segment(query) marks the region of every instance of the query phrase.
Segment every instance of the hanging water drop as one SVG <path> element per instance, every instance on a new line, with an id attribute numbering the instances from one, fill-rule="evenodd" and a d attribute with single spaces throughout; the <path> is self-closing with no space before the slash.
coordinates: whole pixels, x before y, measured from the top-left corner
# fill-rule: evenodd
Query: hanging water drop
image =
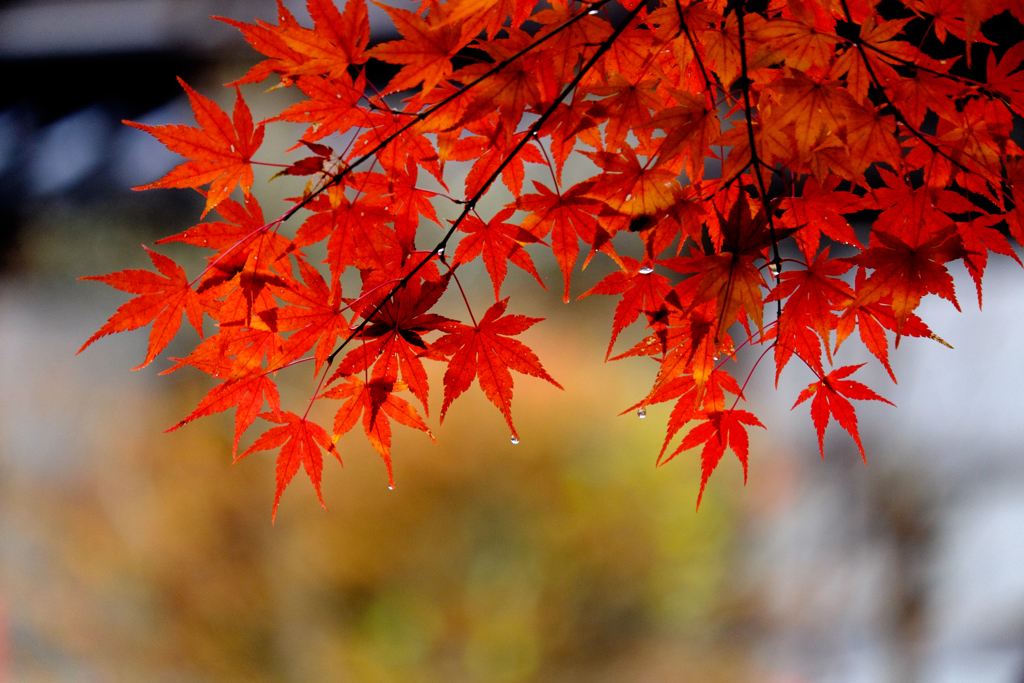
<path id="1" fill-rule="evenodd" d="M 720 354 L 716 354 L 713 356 L 713 360 L 717 362 L 720 358 Z"/>
<path id="2" fill-rule="evenodd" d="M 511 444 L 516 445 L 520 443 L 520 440 L 514 435 L 510 438 Z"/>
<path id="3" fill-rule="evenodd" d="M 643 419 L 647 417 L 646 409 L 644 406 L 640 406 L 637 411 L 637 414 L 638 418 Z"/>
<path id="4" fill-rule="evenodd" d="M 779 268 L 777 264 L 773 262 L 769 264 L 768 269 L 769 267 L 769 270 L 773 276 L 778 275 L 779 271 Z"/>
<path id="5" fill-rule="evenodd" d="M 445 254 L 445 247 L 441 246 L 443 247 L 438 248 L 436 252 L 436 253 L 439 258 L 443 258 Z"/>
<path id="6" fill-rule="evenodd" d="M 638 272 L 641 274 L 645 275 L 650 274 L 654 272 L 654 268 L 652 267 L 647 266 L 640 268 Z"/>
<path id="7" fill-rule="evenodd" d="M 394 488 L 393 484 L 389 484 L 388 487 L 389 490 L 394 490 Z"/>

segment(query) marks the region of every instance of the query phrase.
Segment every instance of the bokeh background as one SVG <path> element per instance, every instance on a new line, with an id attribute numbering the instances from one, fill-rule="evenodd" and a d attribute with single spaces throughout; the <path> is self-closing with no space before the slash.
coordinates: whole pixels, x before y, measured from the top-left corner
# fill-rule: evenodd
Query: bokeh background
<path id="1" fill-rule="evenodd" d="M 501 417 L 476 388 L 456 403 L 443 426 L 431 418 L 438 446 L 419 433 L 398 432 L 394 449 L 397 487 L 390 492 L 381 460 L 357 434 L 339 442 L 346 466 L 326 463 L 323 511 L 304 476 L 295 477 L 272 527 L 273 454 L 263 453 L 231 466 L 231 416 L 206 418 L 168 435 L 162 431 L 189 412 L 210 386 L 197 372 L 158 377 L 166 361 L 130 373 L 145 354 L 145 330 L 104 339 L 77 357 L 74 353 L 125 297 L 77 277 L 149 265 L 139 246 L 195 224 L 203 201 L 192 191 L 131 192 L 128 187 L 154 180 L 179 161 L 150 137 L 118 123 L 125 118 L 155 124 L 193 122 L 175 75 L 228 106 L 234 94 L 218 85 L 238 77 L 257 59 L 237 33 L 208 15 L 274 20 L 269 0 L 66 0 L 0 3 L 0 353 L 0 683 L 135 681 L 375 682 L 672 681 L 1021 683 L 1024 679 L 1024 568 L 1023 271 L 1011 262 L 992 262 L 981 314 L 970 281 L 957 272 L 962 315 L 946 302 L 926 301 L 921 314 L 956 350 L 908 338 L 893 355 L 899 386 L 875 370 L 857 375 L 900 407 L 862 404 L 859 412 L 867 465 L 846 433 L 830 427 L 822 462 L 806 406 L 788 409 L 809 379 L 794 369 L 775 390 L 768 371 L 754 378 L 748 404 L 770 429 L 753 435 L 749 483 L 730 455 L 713 477 L 700 512 L 693 511 L 700 471 L 695 452 L 655 469 L 668 408 L 651 408 L 647 420 L 617 415 L 649 388 L 656 365 L 638 360 L 603 363 L 614 302 L 589 298 L 562 305 L 558 269 L 542 257 L 538 265 L 553 294 L 512 273 L 506 287 L 518 312 L 548 318 L 524 336 L 566 391 L 526 377 L 517 378 L 515 408 L 522 444 L 512 446 Z M 258 117 L 280 111 L 290 94 L 244 90 Z M 256 189 L 265 207 L 296 189 L 262 176 Z M 309 395 L 309 375 L 281 376 L 285 401 Z M 299 131 L 277 123 L 264 149 L 284 149 Z M 578 295 L 610 270 L 597 259 L 573 287 Z M 479 306 L 486 307 L 491 285 L 479 274 L 467 276 Z M 384 13 L 371 6 L 375 41 L 392 30 Z M 869 360 L 852 342 L 839 357 L 844 365 Z M 194 340 L 185 329 L 167 354 L 183 355 Z M 200 254 L 167 250 L 196 273 Z M 302 2 L 285 2 L 304 21 Z"/>

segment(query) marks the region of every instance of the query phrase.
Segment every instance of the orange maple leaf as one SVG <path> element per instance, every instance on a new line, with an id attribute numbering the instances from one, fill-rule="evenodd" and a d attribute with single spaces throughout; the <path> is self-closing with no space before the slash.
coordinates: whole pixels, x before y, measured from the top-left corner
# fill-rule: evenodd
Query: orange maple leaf
<path id="1" fill-rule="evenodd" d="M 320 426 L 288 411 L 277 413 L 264 413 L 260 415 L 263 419 L 283 426 L 272 428 L 266 432 L 247 450 L 235 459 L 235 462 L 255 452 L 280 448 L 276 468 L 276 489 L 272 512 L 272 524 L 276 517 L 276 513 L 282 493 L 301 465 L 305 469 L 313 484 L 319 500 L 326 509 L 321 493 L 321 484 L 323 463 L 321 447 L 334 455 L 341 464 L 341 459 L 328 433 Z"/>
<path id="2" fill-rule="evenodd" d="M 482 254 L 485 267 L 492 280 L 496 302 L 500 297 L 500 289 L 507 272 L 507 263 L 510 262 L 532 275 L 541 287 L 546 289 L 528 252 L 523 248 L 525 244 L 541 242 L 533 234 L 519 226 L 504 222 L 514 214 L 516 210 L 507 208 L 499 212 L 486 224 L 474 216 L 468 216 L 459 226 L 460 231 L 468 233 L 459 243 L 455 254 L 454 265 L 466 263 Z"/>
<path id="3" fill-rule="evenodd" d="M 460 323 L 452 323 L 446 328 L 447 334 L 433 343 L 428 353 L 430 357 L 449 360 L 444 377 L 445 394 L 441 416 L 442 421 L 451 403 L 469 387 L 476 377 L 485 394 L 501 411 L 510 429 L 513 439 L 518 443 L 518 435 L 512 422 L 511 409 L 513 382 L 510 370 L 544 379 L 560 389 L 563 388 L 544 369 L 534 352 L 521 342 L 510 337 L 521 333 L 543 319 L 516 315 L 503 316 L 508 302 L 507 298 L 492 305 L 477 324 L 470 326 Z"/>
<path id="4" fill-rule="evenodd" d="M 404 65 L 397 75 L 392 78 L 382 94 L 386 94 L 416 87 L 422 84 L 422 91 L 425 95 L 453 73 L 452 58 L 472 40 L 473 35 L 466 35 L 466 24 L 449 22 L 444 5 L 432 4 L 430 12 L 425 18 L 410 11 L 375 2 L 380 7 L 386 11 L 403 37 L 403 40 L 394 40 L 377 45 L 368 51 L 369 56 L 393 64 Z"/>
<path id="5" fill-rule="evenodd" d="M 821 455 L 824 459 L 823 445 L 824 435 L 831 414 L 854 439 L 860 451 L 862 458 L 866 460 L 864 449 L 859 436 L 855 409 L 846 397 L 862 400 L 874 400 L 894 405 L 861 383 L 845 379 L 865 364 L 853 366 L 845 366 L 835 370 L 811 384 L 801 392 L 793 408 L 813 396 L 811 407 L 812 418 L 817 431 Z"/>
<path id="6" fill-rule="evenodd" d="M 263 123 L 254 126 L 250 111 L 237 88 L 235 106 L 231 118 L 213 102 L 195 91 L 180 78 L 179 82 L 187 93 L 199 128 L 181 125 L 152 126 L 125 120 L 126 124 L 152 134 L 169 149 L 193 160 L 179 165 L 158 181 L 133 188 L 139 190 L 158 188 L 196 188 L 210 183 L 204 215 L 223 201 L 237 185 L 248 197 L 253 181 L 251 159 L 262 143 L 264 135 Z"/>
<path id="7" fill-rule="evenodd" d="M 727 447 L 731 448 L 742 465 L 745 484 L 748 470 L 749 438 L 744 425 L 764 427 L 757 417 L 747 411 L 733 409 L 706 413 L 706 421 L 693 428 L 684 438 L 679 450 L 687 450 L 704 443 L 701 455 L 701 483 L 696 505 L 698 509 L 708 480 L 724 454 Z"/>
<path id="8" fill-rule="evenodd" d="M 855 309 L 883 301 L 890 301 L 896 321 L 897 346 L 907 321 L 925 294 L 934 293 L 950 301 L 959 310 L 952 278 L 944 264 L 949 261 L 965 257 L 966 253 L 954 226 L 937 231 L 927 242 L 915 247 L 896 237 L 877 230 L 872 233 L 873 246 L 862 253 L 849 259 L 852 263 L 875 270 L 857 291 L 857 295 L 844 315 L 848 315 Z"/>
<path id="9" fill-rule="evenodd" d="M 103 282 L 119 290 L 139 295 L 119 307 L 104 325 L 84 343 L 77 353 L 81 352 L 99 338 L 117 332 L 132 330 L 153 322 L 145 361 L 134 369 L 145 367 L 165 348 L 180 328 L 183 310 L 193 326 L 202 337 L 202 305 L 200 296 L 191 288 L 184 270 L 171 259 L 143 246 L 159 273 L 145 270 L 127 270 L 100 276 L 87 276 L 79 279 Z"/>
<path id="10" fill-rule="evenodd" d="M 334 438 L 336 439 L 354 427 L 362 414 L 364 430 L 371 443 L 384 460 L 388 472 L 389 488 L 393 488 L 394 482 L 391 458 L 391 430 L 389 417 L 404 425 L 424 431 L 433 441 L 433 436 L 412 405 L 392 393 L 403 388 L 404 384 L 385 379 L 375 378 L 366 383 L 357 376 L 348 375 L 345 383 L 332 388 L 322 394 L 322 398 L 346 399 L 336 414 L 334 425 Z"/>

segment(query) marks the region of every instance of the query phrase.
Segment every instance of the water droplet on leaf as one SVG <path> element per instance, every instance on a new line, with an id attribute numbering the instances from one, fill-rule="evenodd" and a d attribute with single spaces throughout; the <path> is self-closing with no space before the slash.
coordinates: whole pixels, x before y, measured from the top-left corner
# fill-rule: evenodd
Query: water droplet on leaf
<path id="1" fill-rule="evenodd" d="M 520 443 L 520 441 L 517 437 L 513 435 L 510 440 L 513 445 L 516 445 Z"/>
<path id="2" fill-rule="evenodd" d="M 644 275 L 653 273 L 654 269 L 655 268 L 649 267 L 643 267 L 639 269 L 639 273 Z"/>
<path id="3" fill-rule="evenodd" d="M 775 263 L 770 263 L 768 267 L 770 272 L 774 275 L 778 275 L 779 271 L 779 266 Z"/>
<path id="4" fill-rule="evenodd" d="M 647 415 L 646 410 L 644 406 L 640 406 L 637 411 L 637 414 L 638 418 L 643 419 L 647 417 Z"/>
<path id="5" fill-rule="evenodd" d="M 388 488 L 389 490 L 393 490 L 394 488 L 394 486 L 390 484 L 389 483 Z"/>

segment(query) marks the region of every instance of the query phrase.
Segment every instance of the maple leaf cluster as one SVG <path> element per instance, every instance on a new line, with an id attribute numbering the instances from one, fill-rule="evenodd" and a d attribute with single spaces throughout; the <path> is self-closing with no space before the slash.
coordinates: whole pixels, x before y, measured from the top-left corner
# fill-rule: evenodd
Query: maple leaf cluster
<path id="1" fill-rule="evenodd" d="M 445 364 L 441 416 L 476 381 L 519 441 L 512 415 L 513 371 L 557 383 L 517 337 L 539 320 L 510 312 L 502 288 L 510 262 L 542 282 L 533 260 L 550 251 L 563 276 L 566 302 L 580 257 L 608 259 L 614 271 L 586 293 L 618 297 L 607 357 L 625 328 L 640 321 L 647 336 L 617 357 L 650 357 L 661 368 L 647 396 L 630 408 L 644 417 L 650 404 L 673 402 L 659 462 L 700 447 L 703 485 L 730 447 L 746 468 L 750 426 L 764 426 L 752 413 L 737 408 L 744 388 L 725 366 L 740 353 L 773 357 L 776 377 L 795 359 L 817 377 L 795 400 L 808 401 L 820 445 L 830 418 L 851 434 L 863 454 L 852 400 L 886 400 L 849 376 L 861 366 L 835 366 L 835 353 L 855 333 L 891 376 L 888 348 L 906 336 L 937 338 L 915 312 L 923 297 L 931 293 L 958 305 L 948 264 L 962 260 L 980 290 L 989 251 L 1016 259 L 1008 237 L 1024 243 L 1024 153 L 1011 137 L 1015 118 L 1024 115 L 1024 43 L 1000 47 L 981 30 L 994 16 L 1024 23 L 1023 7 L 1014 0 L 693 0 L 589 2 L 518 0 L 425 0 L 417 11 L 385 7 L 402 37 L 372 46 L 365 0 L 307 0 L 312 27 L 302 25 L 279 1 L 277 23 L 227 21 L 265 58 L 236 82 L 232 116 L 183 82 L 199 127 L 134 125 L 189 159 L 159 180 L 139 188 L 199 188 L 219 218 L 165 239 L 213 250 L 203 271 L 191 279 L 168 257 L 149 251 L 157 272 L 130 270 L 94 278 L 133 295 L 84 346 L 107 334 L 153 324 L 144 366 L 162 351 L 181 326 L 182 311 L 201 337 L 207 315 L 217 329 L 171 369 L 196 367 L 219 381 L 183 421 L 234 408 L 236 458 L 279 448 L 274 510 L 293 475 L 303 466 L 319 494 L 324 451 L 340 459 L 336 439 L 359 424 L 391 472 L 392 422 L 429 432 L 427 360 Z M 269 222 L 252 191 L 252 166 L 262 149 L 264 127 L 282 121 L 308 124 L 296 146 L 307 154 L 277 174 L 306 180 L 301 196 Z M 317 379 L 310 401 L 338 402 L 330 431 L 280 404 L 276 373 L 301 362 L 310 364 Z M 294 89 L 299 102 L 255 124 L 239 87 L 257 83 Z M 461 267 L 480 259 L 491 278 L 495 303 L 475 315 L 458 277 Z M 574 152 L 593 161 L 594 174 L 573 184 L 562 180 L 567 161 Z M 491 217 L 480 212 L 481 200 L 500 182 L 514 198 Z M 455 320 L 431 311 L 446 294 L 466 301 L 466 320 Z M 397 66 L 397 74 L 375 87 L 366 72 L 371 59 Z M 239 438 L 259 417 L 272 426 L 239 455 Z M 449 187 L 454 161 L 471 162 L 462 187 Z M 855 214 L 874 216 L 869 234 L 858 234 L 848 220 Z M 452 202 L 458 217 L 442 224 L 437 202 Z M 359 291 L 341 291 L 345 272 L 360 275 Z M 316 244 L 327 248 L 323 264 L 312 263 L 305 252 Z"/>

